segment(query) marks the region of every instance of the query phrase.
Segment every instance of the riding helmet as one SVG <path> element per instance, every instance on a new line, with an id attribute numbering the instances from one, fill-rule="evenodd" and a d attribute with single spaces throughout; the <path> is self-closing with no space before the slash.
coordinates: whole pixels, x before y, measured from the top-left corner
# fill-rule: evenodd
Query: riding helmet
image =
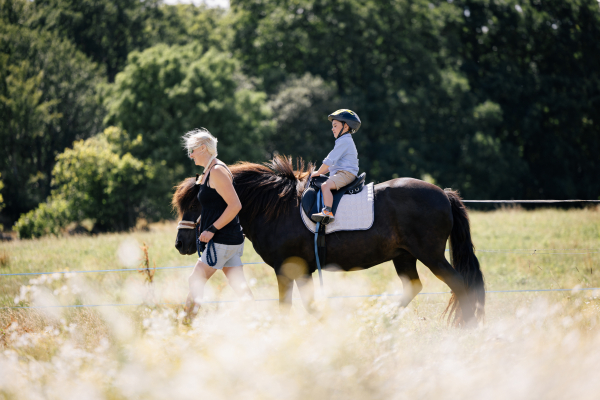
<path id="1" fill-rule="evenodd" d="M 336 120 L 341 122 L 345 122 L 350 128 L 350 133 L 356 133 L 361 125 L 361 121 L 356 113 L 348 109 L 339 109 L 328 116 L 328 120 L 331 121 Z"/>

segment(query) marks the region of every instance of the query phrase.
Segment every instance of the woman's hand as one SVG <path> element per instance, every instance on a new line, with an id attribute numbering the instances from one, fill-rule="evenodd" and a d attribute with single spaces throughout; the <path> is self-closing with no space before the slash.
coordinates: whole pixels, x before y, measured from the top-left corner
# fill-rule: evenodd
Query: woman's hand
<path id="1" fill-rule="evenodd" d="M 200 241 L 206 243 L 207 243 L 213 238 L 214 234 L 214 233 L 207 231 L 205 231 L 201 233 L 200 237 Z"/>
<path id="2" fill-rule="evenodd" d="M 321 175 L 318 171 L 316 171 L 311 174 L 311 178 L 317 177 Z"/>

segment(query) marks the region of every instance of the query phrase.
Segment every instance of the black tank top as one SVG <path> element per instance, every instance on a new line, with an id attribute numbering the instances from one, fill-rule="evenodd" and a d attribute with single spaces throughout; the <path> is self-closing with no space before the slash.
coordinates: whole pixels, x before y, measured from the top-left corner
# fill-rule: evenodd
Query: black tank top
<path id="1" fill-rule="evenodd" d="M 198 199 L 202 206 L 200 226 L 200 232 L 203 232 L 215 222 L 219 219 L 227 207 L 227 203 L 218 193 L 215 189 L 207 186 L 212 168 L 208 172 L 203 184 L 199 186 Z M 214 243 L 230 245 L 238 245 L 244 243 L 244 235 L 237 214 L 233 220 L 216 232 L 213 238 Z M 229 173 L 232 174 L 224 163 L 217 161 L 215 165 L 220 165 L 226 168 Z M 202 243 L 202 248 L 204 248 L 205 243 Z"/>

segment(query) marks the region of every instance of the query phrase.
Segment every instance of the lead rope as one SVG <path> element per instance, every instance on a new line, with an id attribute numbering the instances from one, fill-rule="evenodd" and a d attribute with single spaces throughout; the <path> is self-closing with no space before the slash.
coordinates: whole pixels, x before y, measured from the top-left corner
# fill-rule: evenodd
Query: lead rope
<path id="1" fill-rule="evenodd" d="M 212 239 L 207 243 L 205 251 L 208 251 L 206 258 L 208 266 L 214 267 L 217 263 L 217 255 L 214 243 Z M 202 255 L 200 250 L 201 244 L 199 236 L 200 224 L 197 224 L 195 229 L 196 237 L 196 242 L 197 252 L 200 259 Z"/>
<path id="2" fill-rule="evenodd" d="M 320 282 L 321 292 L 324 296 L 324 286 L 323 282 L 322 273 L 318 251 L 317 242 L 320 225 L 320 222 L 317 222 L 315 230 L 314 244 L 316 260 L 318 271 Z M 321 192 L 320 189 L 317 195 L 317 209 L 320 210 L 321 208 Z"/>

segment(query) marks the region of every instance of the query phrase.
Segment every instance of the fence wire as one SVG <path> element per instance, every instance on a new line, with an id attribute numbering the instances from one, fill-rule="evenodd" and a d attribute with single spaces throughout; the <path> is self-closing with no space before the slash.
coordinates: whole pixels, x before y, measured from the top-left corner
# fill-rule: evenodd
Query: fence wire
<path id="1" fill-rule="evenodd" d="M 600 200 L 589 200 L 571 199 L 569 200 L 462 200 L 463 203 L 531 203 L 535 204 L 554 203 L 600 203 Z"/>

